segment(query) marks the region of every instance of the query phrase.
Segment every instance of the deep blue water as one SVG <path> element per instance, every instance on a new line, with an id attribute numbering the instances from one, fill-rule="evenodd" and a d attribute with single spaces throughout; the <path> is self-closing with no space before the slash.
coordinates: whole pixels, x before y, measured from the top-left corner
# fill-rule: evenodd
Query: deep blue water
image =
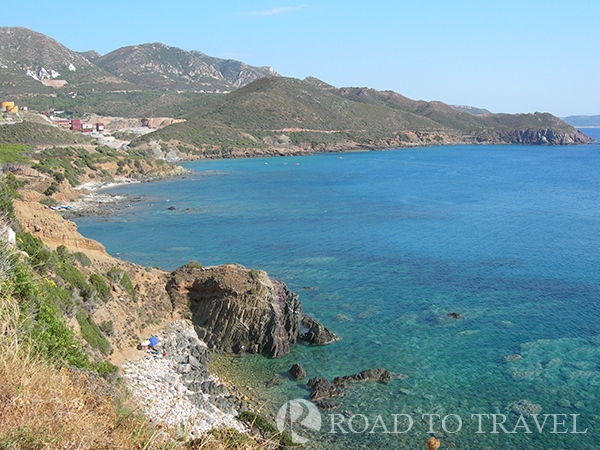
<path id="1" fill-rule="evenodd" d="M 291 355 L 275 361 L 249 355 L 243 359 L 249 370 L 283 372 L 299 361 L 310 375 L 331 378 L 381 366 L 409 376 L 388 385 L 360 384 L 349 389 L 337 413 L 348 411 L 374 420 L 379 413 L 389 425 L 391 414 L 409 414 L 416 422 L 407 434 L 363 433 L 329 434 L 328 421 L 314 438 L 325 448 L 425 448 L 429 426 L 422 414 L 440 414 L 433 427 L 442 437 L 442 450 L 453 441 L 459 449 L 597 449 L 600 377 L 600 144 L 571 147 L 504 146 L 463 146 L 257 159 L 206 161 L 185 164 L 195 172 L 182 179 L 125 186 L 107 192 L 143 197 L 110 218 L 77 219 L 80 232 L 103 243 L 111 254 L 142 264 L 171 270 L 193 259 L 206 266 L 232 262 L 266 270 L 300 295 L 304 310 L 343 338 L 337 344 L 316 348 L 298 345 Z M 540 414 L 565 414 L 555 431 L 552 416 L 541 434 L 529 419 L 531 434 L 522 425 L 515 434 L 492 433 L 492 418 L 484 418 L 482 434 L 471 414 L 505 414 L 508 432 L 515 428 L 521 399 L 542 407 Z M 290 381 L 269 390 L 274 413 L 286 400 L 309 397 L 303 384 Z M 455 434 L 443 431 L 440 419 L 450 413 L 462 417 L 463 427 Z M 587 434 L 573 434 L 573 414 L 578 414 L 576 431 L 588 430 Z M 450 432 L 457 428 L 455 415 L 446 422 Z M 585 130 L 588 134 L 600 138 L 600 130 Z M 447 317 L 450 312 L 460 313 L 462 320 Z M 517 354 L 522 358 L 509 362 L 504 357 Z"/>

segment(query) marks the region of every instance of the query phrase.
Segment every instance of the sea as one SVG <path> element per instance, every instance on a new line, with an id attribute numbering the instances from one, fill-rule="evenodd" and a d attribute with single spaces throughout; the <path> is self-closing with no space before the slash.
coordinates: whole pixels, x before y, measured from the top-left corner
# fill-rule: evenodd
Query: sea
<path id="1" fill-rule="evenodd" d="M 537 146 L 513 145 L 454 146 L 323 154 L 309 156 L 195 161 L 183 164 L 191 173 L 180 178 L 111 188 L 102 192 L 130 196 L 129 205 L 122 204 L 113 216 L 76 218 L 80 233 L 103 243 L 110 254 L 139 264 L 173 270 L 193 259 L 205 266 L 234 263 L 266 271 L 298 293 L 304 310 L 340 337 L 338 342 L 317 348 L 297 343 L 286 357 L 275 359 L 247 354 L 232 361 L 233 370 L 254 381 L 254 394 L 263 401 L 263 414 L 278 418 L 278 425 L 306 448 L 343 449 L 425 449 L 430 436 L 440 440 L 440 449 L 494 449 L 587 450 L 600 449 L 600 143 L 576 146 Z M 404 376 L 388 384 L 369 382 L 350 384 L 343 397 L 331 399 L 340 405 L 332 412 L 311 408 L 306 380 L 293 382 L 286 371 L 299 362 L 311 377 L 333 378 L 380 367 Z M 586 134 L 600 140 L 600 129 L 582 129 Z M 282 383 L 265 387 L 275 375 Z"/>

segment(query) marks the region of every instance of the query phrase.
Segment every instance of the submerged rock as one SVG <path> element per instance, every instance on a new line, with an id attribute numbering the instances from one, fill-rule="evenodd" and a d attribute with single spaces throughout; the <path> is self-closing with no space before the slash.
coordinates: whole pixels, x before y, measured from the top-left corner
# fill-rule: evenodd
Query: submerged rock
<path id="1" fill-rule="evenodd" d="M 344 391 L 339 387 L 335 385 L 328 380 L 324 378 L 316 378 L 316 377 L 309 380 L 306 386 L 314 390 L 313 391 L 310 396 L 311 401 L 316 401 L 327 398 L 336 397 L 340 397 L 344 395 Z"/>
<path id="2" fill-rule="evenodd" d="M 275 386 L 281 385 L 283 382 L 283 381 L 280 376 L 275 376 L 266 383 L 266 387 L 269 388 Z"/>
<path id="3" fill-rule="evenodd" d="M 317 403 L 316 406 L 325 411 L 330 411 L 339 408 L 339 403 L 331 401 L 324 401 Z"/>
<path id="4" fill-rule="evenodd" d="M 314 390 L 310 396 L 311 401 L 316 401 L 327 398 L 336 397 L 340 397 L 344 395 L 344 389 L 348 389 L 348 382 L 355 382 L 372 381 L 385 383 L 389 383 L 394 379 L 404 379 L 408 376 L 401 374 L 394 374 L 383 368 L 377 368 L 375 369 L 369 369 L 353 375 L 338 377 L 335 378 L 333 383 L 326 379 L 316 377 L 309 380 L 307 387 Z"/>
<path id="5" fill-rule="evenodd" d="M 384 368 L 377 368 L 373 369 L 368 369 L 361 372 L 357 374 L 339 377 L 334 378 L 334 382 L 337 385 L 344 385 L 348 382 L 354 382 L 373 381 L 385 383 L 390 383 L 393 378 L 406 378 L 406 376 L 401 374 L 394 374 L 390 372 Z"/>

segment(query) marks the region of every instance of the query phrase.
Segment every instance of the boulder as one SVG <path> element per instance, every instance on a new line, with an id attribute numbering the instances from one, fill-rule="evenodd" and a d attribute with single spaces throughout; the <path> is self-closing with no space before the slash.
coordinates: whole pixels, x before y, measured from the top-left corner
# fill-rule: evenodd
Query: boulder
<path id="1" fill-rule="evenodd" d="M 340 388 L 332 383 L 328 380 L 324 378 L 316 378 L 316 377 L 309 380 L 306 386 L 314 390 L 313 391 L 310 396 L 311 401 L 315 402 L 322 399 L 334 397 L 340 397 L 344 395 L 344 391 Z"/>
<path id="2" fill-rule="evenodd" d="M 305 378 L 307 376 L 306 371 L 300 364 L 295 364 L 290 368 L 289 373 L 294 380 L 301 380 Z"/>
<path id="3" fill-rule="evenodd" d="M 331 332 L 321 324 L 309 316 L 305 315 L 302 319 L 302 324 L 307 330 L 307 332 L 300 335 L 300 339 L 311 345 L 325 345 L 335 341 L 340 340 L 338 336 Z"/>
<path id="4" fill-rule="evenodd" d="M 406 376 L 399 374 L 394 374 L 390 372 L 384 368 L 377 368 L 373 369 L 368 369 L 361 372 L 357 374 L 339 377 L 334 378 L 334 383 L 337 385 L 344 385 L 348 382 L 354 382 L 373 381 L 385 383 L 390 383 L 393 378 L 406 378 Z"/>
<path id="5" fill-rule="evenodd" d="M 296 342 L 300 332 L 300 323 L 302 316 L 301 305 L 296 294 L 290 291 L 284 283 L 272 279 L 263 271 L 250 270 L 238 264 L 229 264 L 221 266 L 202 268 L 183 267 L 172 273 L 166 288 L 173 306 L 173 315 L 191 318 L 198 335 L 211 349 L 226 352 L 235 352 L 242 348 L 247 352 L 264 354 L 270 357 L 280 357 L 290 352 L 290 346 Z"/>

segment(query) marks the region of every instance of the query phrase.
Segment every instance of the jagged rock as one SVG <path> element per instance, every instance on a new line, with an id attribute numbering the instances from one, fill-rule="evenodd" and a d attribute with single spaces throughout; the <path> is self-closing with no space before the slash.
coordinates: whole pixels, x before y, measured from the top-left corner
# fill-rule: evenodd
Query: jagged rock
<path id="1" fill-rule="evenodd" d="M 296 380 L 301 380 L 305 378 L 307 376 L 306 371 L 300 364 L 295 364 L 290 368 L 289 373 L 295 381 Z"/>
<path id="2" fill-rule="evenodd" d="M 454 312 L 452 312 L 447 314 L 447 317 L 457 319 L 462 319 L 462 315 L 458 313 Z"/>
<path id="3" fill-rule="evenodd" d="M 302 325 L 308 329 L 307 332 L 300 335 L 300 339 L 312 345 L 325 345 L 335 341 L 340 340 L 338 336 L 331 332 L 321 324 L 309 316 L 305 315 L 302 319 Z"/>
<path id="4" fill-rule="evenodd" d="M 375 381 L 385 383 L 390 383 L 393 378 L 406 378 L 406 376 L 401 374 L 394 374 L 390 372 L 384 368 L 377 368 L 375 369 L 369 369 L 361 372 L 357 374 L 340 377 L 336 377 L 333 382 L 337 385 L 344 385 L 348 382 L 352 382 Z"/>
<path id="5" fill-rule="evenodd" d="M 306 386 L 314 390 L 313 391 L 310 396 L 311 401 L 317 401 L 326 398 L 336 397 L 340 397 L 344 395 L 343 390 L 337 386 L 333 384 L 328 380 L 324 378 L 316 378 L 316 377 L 309 380 Z"/>
<path id="6" fill-rule="evenodd" d="M 263 271 L 250 270 L 237 264 L 229 264 L 216 267 L 200 268 L 191 268 L 183 267 L 173 272 L 167 286 L 175 315 L 191 318 L 199 338 L 203 340 L 212 349 L 228 352 L 234 352 L 243 346 L 246 352 L 264 354 L 271 357 L 279 357 L 289 353 L 291 344 L 296 342 L 300 332 L 301 305 L 296 294 L 292 293 L 284 283 L 273 280 Z"/>

